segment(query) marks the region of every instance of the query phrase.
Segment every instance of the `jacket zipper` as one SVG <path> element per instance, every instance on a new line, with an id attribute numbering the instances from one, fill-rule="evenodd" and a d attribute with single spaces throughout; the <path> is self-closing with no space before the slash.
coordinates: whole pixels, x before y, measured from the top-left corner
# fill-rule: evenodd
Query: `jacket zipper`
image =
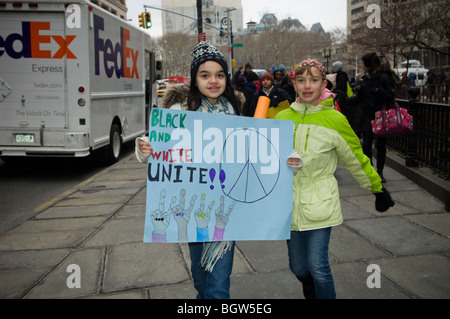
<path id="1" fill-rule="evenodd" d="M 306 134 L 306 138 L 304 151 L 306 152 L 307 151 L 308 141 L 310 133 L 310 126 L 312 125 L 308 124 L 308 126 Z"/>
<path id="2" fill-rule="evenodd" d="M 306 134 L 306 138 L 304 150 L 306 153 L 307 149 L 308 141 L 310 133 L 310 124 L 308 124 L 308 126 Z M 302 119 L 304 120 L 306 116 L 308 109 L 308 107 L 305 107 L 305 109 Z"/>

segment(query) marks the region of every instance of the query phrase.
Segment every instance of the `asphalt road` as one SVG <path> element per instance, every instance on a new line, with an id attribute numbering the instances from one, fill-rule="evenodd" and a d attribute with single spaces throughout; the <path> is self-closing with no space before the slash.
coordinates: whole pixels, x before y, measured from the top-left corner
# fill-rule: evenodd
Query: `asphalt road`
<path id="1" fill-rule="evenodd" d="M 3 233 L 11 229 L 37 214 L 44 207 L 50 204 L 52 200 L 101 171 L 107 167 L 103 162 L 94 160 L 89 158 L 25 158 L 18 159 L 11 163 L 6 163 L 0 160 L 0 233 Z M 134 141 L 123 145 L 122 159 L 134 151 Z"/>

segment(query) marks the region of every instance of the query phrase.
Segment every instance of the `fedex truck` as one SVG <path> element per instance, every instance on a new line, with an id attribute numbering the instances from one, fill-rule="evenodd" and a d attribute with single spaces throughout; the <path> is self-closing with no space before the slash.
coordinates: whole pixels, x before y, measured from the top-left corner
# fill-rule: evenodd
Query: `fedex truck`
<path id="1" fill-rule="evenodd" d="M 99 149 L 106 151 L 108 161 L 116 162 L 120 154 L 122 144 L 144 134 L 148 129 L 149 108 L 156 105 L 156 90 L 155 61 L 150 36 L 122 19 L 85 0 L 71 1 L 0 1 L 0 156 L 5 160 L 12 157 L 24 156 L 84 157 Z"/>

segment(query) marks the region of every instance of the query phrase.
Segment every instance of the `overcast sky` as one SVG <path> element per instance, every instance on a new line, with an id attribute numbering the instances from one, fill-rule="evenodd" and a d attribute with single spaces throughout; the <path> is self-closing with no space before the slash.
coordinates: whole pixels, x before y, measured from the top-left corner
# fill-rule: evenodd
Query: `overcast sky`
<path id="1" fill-rule="evenodd" d="M 242 0 L 244 24 L 252 20 L 258 23 L 263 13 L 274 13 L 279 21 L 289 17 L 299 19 L 302 24 L 310 27 L 313 23 L 320 22 L 327 33 L 336 27 L 346 28 L 346 0 L 250 0 Z M 138 14 L 144 11 L 143 6 L 144 4 L 161 8 L 161 0 L 127 0 L 128 11 L 127 13 L 128 19 L 132 19 L 133 25 L 138 25 Z M 153 25 L 149 32 L 153 36 L 162 36 L 161 11 L 152 9 L 147 10 L 151 12 Z"/>

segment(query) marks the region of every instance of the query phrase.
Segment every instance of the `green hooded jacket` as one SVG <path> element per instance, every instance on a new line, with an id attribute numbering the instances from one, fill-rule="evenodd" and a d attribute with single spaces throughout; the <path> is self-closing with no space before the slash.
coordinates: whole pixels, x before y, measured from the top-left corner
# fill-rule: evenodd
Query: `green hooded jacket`
<path id="1" fill-rule="evenodd" d="M 287 109 L 277 114 L 276 119 L 294 120 L 294 150 L 298 152 L 304 163 L 294 176 L 294 197 L 292 222 L 291 229 L 299 231 L 315 229 L 338 225 L 343 222 L 337 181 L 334 175 L 339 163 L 349 171 L 362 188 L 378 193 L 382 192 L 381 179 L 372 166 L 368 157 L 363 154 L 360 142 L 344 115 L 334 109 L 332 97 L 316 106 L 295 102 Z"/>

